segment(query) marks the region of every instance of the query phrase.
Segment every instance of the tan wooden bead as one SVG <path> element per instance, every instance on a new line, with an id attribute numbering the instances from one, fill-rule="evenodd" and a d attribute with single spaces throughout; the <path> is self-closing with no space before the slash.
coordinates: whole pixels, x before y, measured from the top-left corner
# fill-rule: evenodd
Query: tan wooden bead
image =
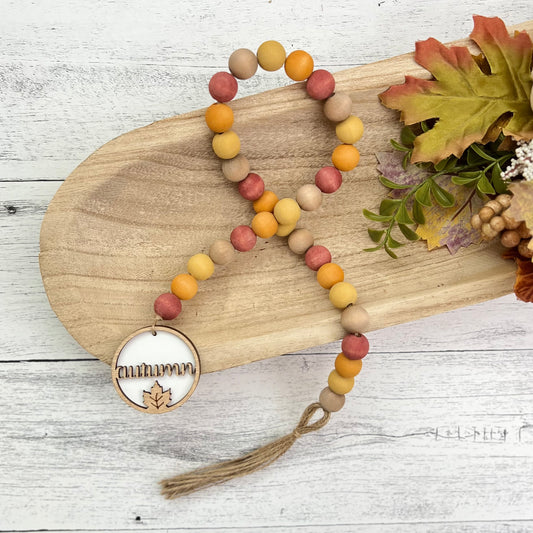
<path id="1" fill-rule="evenodd" d="M 367 332 L 368 330 L 370 319 L 368 312 L 361 305 L 351 305 L 344 309 L 341 314 L 341 326 L 347 331 L 354 334 Z"/>
<path id="2" fill-rule="evenodd" d="M 516 229 L 520 226 L 521 222 L 522 221 L 516 221 L 514 218 L 509 215 L 507 210 L 503 211 L 501 215 L 505 222 L 505 226 L 507 230 L 512 230 Z"/>
<path id="3" fill-rule="evenodd" d="M 519 233 L 515 230 L 505 230 L 502 234 L 500 239 L 501 243 L 504 247 L 511 248 L 518 246 L 521 240 Z"/>
<path id="4" fill-rule="evenodd" d="M 230 181 L 235 182 L 239 182 L 245 179 L 250 172 L 250 167 L 249 162 L 246 157 L 240 154 L 235 157 L 231 159 L 223 160 L 222 163 L 222 171 L 225 177 Z"/>
<path id="5" fill-rule="evenodd" d="M 498 232 L 504 231 L 505 227 L 505 223 L 504 219 L 500 216 L 494 216 L 490 221 L 489 223 L 492 229 Z"/>
<path id="6" fill-rule="evenodd" d="M 471 219 L 471 224 L 474 229 L 481 229 L 481 227 L 483 223 L 480 217 L 479 218 L 479 214 L 474 214 Z"/>
<path id="7" fill-rule="evenodd" d="M 495 200 L 505 209 L 509 207 L 511 202 L 511 196 L 507 194 L 501 194 L 497 196 Z"/>
<path id="8" fill-rule="evenodd" d="M 481 230 L 482 234 L 485 239 L 490 240 L 494 238 L 498 235 L 499 232 L 498 232 L 492 228 L 488 222 L 484 223 L 483 224 Z"/>
<path id="9" fill-rule="evenodd" d="M 336 412 L 340 410 L 344 406 L 345 402 L 345 397 L 346 396 L 334 393 L 329 387 L 325 387 L 321 392 L 319 396 L 319 402 L 323 409 L 328 412 Z"/>
<path id="10" fill-rule="evenodd" d="M 517 229 L 519 236 L 523 239 L 527 239 L 531 237 L 531 233 L 524 220 L 519 226 Z"/>
<path id="11" fill-rule="evenodd" d="M 489 221 L 494 215 L 494 210 L 489 207 L 484 206 L 480 209 L 479 213 L 478 213 L 481 220 L 485 223 Z"/>
<path id="12" fill-rule="evenodd" d="M 314 238 L 311 232 L 303 227 L 292 232 L 288 239 L 288 245 L 291 251 L 296 254 L 304 254 L 314 243 Z"/>
<path id="13" fill-rule="evenodd" d="M 322 193 L 320 189 L 315 185 L 310 183 L 302 186 L 297 190 L 296 195 L 296 200 L 302 209 L 306 211 L 313 211 L 319 208 L 322 202 Z"/>
<path id="14" fill-rule="evenodd" d="M 533 258 L 533 248 L 529 248 L 530 241 L 531 242 L 533 242 L 529 239 L 522 239 L 518 246 L 518 251 L 521 256 L 525 258 Z"/>
<path id="15" fill-rule="evenodd" d="M 496 215 L 498 215 L 502 212 L 503 208 L 503 206 L 498 201 L 494 200 L 489 200 L 485 205 L 485 207 L 488 207 L 492 209 Z"/>
<path id="16" fill-rule="evenodd" d="M 243 80 L 251 78 L 256 73 L 258 66 L 257 56 L 250 50 L 245 48 L 241 48 L 234 51 L 229 58 L 228 65 L 231 72 L 236 78 Z"/>
<path id="17" fill-rule="evenodd" d="M 340 122 L 346 119 L 351 115 L 352 109 L 352 102 L 351 98 L 348 94 L 339 92 L 340 93 L 336 93 L 325 101 L 323 111 L 325 116 L 332 122 Z"/>
<path id="18" fill-rule="evenodd" d="M 233 245 L 229 241 L 220 239 L 222 240 L 216 240 L 211 246 L 209 250 L 209 255 L 213 262 L 220 265 L 224 265 L 230 262 L 234 259 L 235 253 Z"/>

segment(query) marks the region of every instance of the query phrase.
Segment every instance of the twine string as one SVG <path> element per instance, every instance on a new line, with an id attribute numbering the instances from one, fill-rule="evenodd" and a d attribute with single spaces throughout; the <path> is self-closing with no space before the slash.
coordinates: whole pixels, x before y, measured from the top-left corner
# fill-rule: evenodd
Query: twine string
<path id="1" fill-rule="evenodd" d="M 290 449 L 296 440 L 306 434 L 320 429 L 326 425 L 330 418 L 330 412 L 323 409 L 320 403 L 316 402 L 306 407 L 296 428 L 290 433 L 241 457 L 205 467 L 161 481 L 162 493 L 167 499 L 174 499 L 192 493 L 201 489 L 258 471 L 274 462 Z M 313 416 L 320 408 L 323 412 L 322 417 L 314 422 L 310 423 Z"/>

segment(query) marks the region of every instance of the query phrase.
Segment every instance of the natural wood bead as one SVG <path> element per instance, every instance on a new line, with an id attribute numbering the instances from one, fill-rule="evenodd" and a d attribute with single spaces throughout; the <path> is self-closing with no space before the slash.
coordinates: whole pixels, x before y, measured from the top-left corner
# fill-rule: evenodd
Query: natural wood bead
<path id="1" fill-rule="evenodd" d="M 474 214 L 471 219 L 471 224 L 474 229 L 481 229 L 481 227 L 483 223 L 480 217 L 479 218 L 479 214 Z"/>
<path id="2" fill-rule="evenodd" d="M 352 109 L 352 102 L 351 98 L 347 93 L 337 92 L 325 101 L 323 111 L 325 116 L 332 122 L 340 122 L 346 119 L 351 115 Z"/>
<path id="3" fill-rule="evenodd" d="M 256 73 L 258 66 L 257 56 L 250 50 L 245 48 L 241 48 L 234 51 L 231 55 L 228 62 L 229 69 L 236 78 L 243 80 L 251 78 Z"/>
<path id="4" fill-rule="evenodd" d="M 270 238 L 275 235 L 278 229 L 278 223 L 274 216 L 271 212 L 263 211 L 256 214 L 252 220 L 251 226 L 256 235 L 259 237 L 266 239 Z"/>
<path id="5" fill-rule="evenodd" d="M 253 204 L 254 211 L 257 213 L 264 211 L 272 212 L 276 204 L 279 200 L 277 196 L 274 192 L 269 190 L 265 190 L 259 199 L 255 200 Z"/>
<path id="6" fill-rule="evenodd" d="M 235 250 L 233 246 L 229 241 L 220 239 L 215 241 L 211 246 L 209 250 L 209 255 L 213 262 L 220 265 L 224 265 L 230 263 L 234 259 L 235 255 Z"/>
<path id="7" fill-rule="evenodd" d="M 310 76 L 306 84 L 306 89 L 309 96 L 314 99 L 319 100 L 324 100 L 328 98 L 333 94 L 335 87 L 335 80 L 333 76 L 329 71 L 321 69 L 316 69 Z"/>
<path id="8" fill-rule="evenodd" d="M 296 200 L 299 205 L 303 210 L 308 211 L 313 211 L 319 208 L 321 204 L 322 200 L 322 192 L 316 185 L 312 184 L 305 184 L 298 189 L 296 193 Z"/>
<path id="9" fill-rule="evenodd" d="M 500 241 L 503 246 L 508 248 L 512 248 L 516 246 L 520 243 L 521 239 L 518 231 L 514 230 L 505 230 L 501 235 Z"/>
<path id="10" fill-rule="evenodd" d="M 529 249 L 529 245 L 531 241 L 530 239 L 522 239 L 518 246 L 518 251 L 521 256 L 528 259 L 533 257 L 533 248 Z"/>
<path id="11" fill-rule="evenodd" d="M 497 196 L 495 200 L 505 209 L 509 207 L 511 202 L 511 196 L 507 194 L 501 194 Z"/>
<path id="12" fill-rule="evenodd" d="M 249 251 L 253 249 L 256 243 L 257 239 L 256 235 L 251 227 L 244 225 L 240 225 L 233 229 L 230 235 L 230 240 L 235 249 L 241 252 L 245 252 Z"/>
<path id="13" fill-rule="evenodd" d="M 355 288 L 352 284 L 343 281 L 336 284 L 331 288 L 329 294 L 329 298 L 331 302 L 336 308 L 340 309 L 344 309 L 351 304 L 355 304 L 357 297 L 357 292 Z"/>
<path id="14" fill-rule="evenodd" d="M 228 105 L 221 103 L 215 103 L 208 107 L 205 114 L 206 123 L 210 130 L 216 133 L 221 133 L 230 130 L 234 121 L 234 115 L 232 109 Z"/>
<path id="15" fill-rule="evenodd" d="M 494 238 L 498 235 L 499 232 L 493 229 L 488 222 L 484 222 L 482 226 L 481 231 L 482 234 L 485 239 L 490 240 Z"/>
<path id="16" fill-rule="evenodd" d="M 193 298 L 196 294 L 198 290 L 198 284 L 196 279 L 192 275 L 188 274 L 179 274 L 172 280 L 171 285 L 171 292 L 181 300 L 188 300 Z"/>
<path id="17" fill-rule="evenodd" d="M 249 162 L 246 157 L 239 153 L 235 158 L 222 161 L 222 171 L 225 177 L 230 181 L 235 182 L 239 182 L 245 179 L 250 172 L 250 166 Z"/>
<path id="18" fill-rule="evenodd" d="M 288 244 L 289 248 L 293 253 L 298 254 L 304 254 L 314 243 L 314 238 L 311 232 L 305 228 L 301 228 L 291 233 L 288 239 Z"/>
<path id="19" fill-rule="evenodd" d="M 277 202 L 274 208 L 273 213 L 280 225 L 295 225 L 299 219 L 301 215 L 301 210 L 298 204 L 295 199 L 289 198 L 283 198 Z"/>
<path id="20" fill-rule="evenodd" d="M 323 409 L 328 412 L 337 412 L 342 409 L 345 403 L 345 398 L 344 394 L 340 394 L 334 393 L 329 387 L 325 387 L 321 392 L 319 396 L 319 402 Z"/>
<path id="21" fill-rule="evenodd" d="M 483 206 L 480 210 L 478 214 L 482 222 L 486 223 L 487 222 L 494 216 L 495 212 L 489 207 Z"/>
<path id="22" fill-rule="evenodd" d="M 493 230 L 497 231 L 498 233 L 504 230 L 505 228 L 505 223 L 504 219 L 500 216 L 495 216 L 490 220 L 489 224 Z"/>
<path id="23" fill-rule="evenodd" d="M 212 146 L 213 150 L 218 157 L 225 160 L 235 158 L 238 154 L 240 150 L 240 138 L 233 130 L 229 130 L 214 136 L 212 142 Z"/>
<path id="24" fill-rule="evenodd" d="M 335 370 L 343 377 L 348 378 L 357 376 L 360 372 L 362 368 L 362 359 L 349 359 L 345 354 L 341 352 L 337 357 L 335 361 Z"/>
<path id="25" fill-rule="evenodd" d="M 338 139 L 343 143 L 349 144 L 353 144 L 360 140 L 363 135 L 364 129 L 363 123 L 360 118 L 354 115 L 352 115 L 343 121 L 337 124 L 336 129 L 336 134 Z"/>
<path id="26" fill-rule="evenodd" d="M 360 154 L 356 147 L 350 144 L 339 144 L 333 151 L 331 158 L 333 164 L 339 171 L 351 171 L 358 165 L 360 158 Z"/>
<path id="27" fill-rule="evenodd" d="M 531 232 L 524 221 L 523 220 L 517 229 L 517 230 L 521 238 L 524 239 L 531 237 Z"/>
<path id="28" fill-rule="evenodd" d="M 516 229 L 520 226 L 521 222 L 516 220 L 508 214 L 508 210 L 501 212 L 501 215 L 505 222 L 505 226 L 507 230 L 512 230 Z"/>
<path id="29" fill-rule="evenodd" d="M 257 51 L 257 56 L 258 62 L 262 69 L 269 71 L 275 71 L 281 68 L 284 64 L 286 57 L 286 53 L 284 47 L 279 42 L 272 40 L 264 42 L 260 45 Z"/>
<path id="30" fill-rule="evenodd" d="M 207 254 L 199 253 L 192 256 L 189 260 L 187 264 L 187 270 L 195 279 L 200 280 L 205 280 L 209 278 L 214 272 L 214 264 L 211 258 Z"/>
<path id="31" fill-rule="evenodd" d="M 368 312 L 360 305 L 351 305 L 342 311 L 341 316 L 341 326 L 347 331 L 351 333 L 364 333 L 368 330 L 370 319 Z"/>
<path id="32" fill-rule="evenodd" d="M 340 282 L 344 280 L 344 271 L 338 264 L 329 262 L 324 264 L 318 269 L 317 274 L 317 280 L 320 285 L 325 289 L 329 289 L 335 284 Z"/>
<path id="33" fill-rule="evenodd" d="M 281 237 L 285 237 L 291 234 L 295 228 L 296 227 L 296 223 L 292 224 L 278 224 L 278 229 L 276 233 L 277 236 Z"/>
<path id="34" fill-rule="evenodd" d="M 218 72 L 211 77 L 208 88 L 211 96 L 219 102 L 223 103 L 232 100 L 238 92 L 238 84 L 234 76 L 226 72 Z"/>
<path id="35" fill-rule="evenodd" d="M 503 208 L 503 207 L 498 201 L 494 200 L 489 200 L 485 205 L 485 207 L 488 207 L 493 210 L 496 215 L 498 215 L 502 212 Z"/>
<path id="36" fill-rule="evenodd" d="M 293 81 L 303 81 L 310 77 L 313 71 L 314 66 L 314 62 L 310 54 L 302 50 L 296 50 L 288 55 L 285 61 L 285 72 Z"/>
<path id="37" fill-rule="evenodd" d="M 172 293 L 164 293 L 157 297 L 154 303 L 154 310 L 156 314 L 164 320 L 172 320 L 177 317 L 180 313 L 182 309 L 182 305 L 180 299 Z"/>
<path id="38" fill-rule="evenodd" d="M 330 374 L 328 378 L 328 385 L 331 390 L 336 394 L 343 395 L 351 391 L 354 385 L 354 377 L 348 378 L 343 377 L 334 369 Z"/>

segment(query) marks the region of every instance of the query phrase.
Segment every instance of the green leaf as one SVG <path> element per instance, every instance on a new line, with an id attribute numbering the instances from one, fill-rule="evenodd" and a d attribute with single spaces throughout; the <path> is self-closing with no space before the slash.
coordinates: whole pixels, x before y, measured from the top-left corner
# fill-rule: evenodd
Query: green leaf
<path id="1" fill-rule="evenodd" d="M 382 244 L 375 247 L 363 249 L 364 252 L 374 252 L 379 250 L 383 248 L 383 244 Z"/>
<path id="2" fill-rule="evenodd" d="M 444 168 L 444 169 L 446 172 L 453 171 L 455 168 L 457 164 L 457 158 L 453 155 L 452 155 L 448 157 L 447 162 Z"/>
<path id="3" fill-rule="evenodd" d="M 394 248 L 398 248 L 402 246 L 404 246 L 404 244 L 397 241 L 390 235 L 389 235 L 386 242 L 386 247 Z"/>
<path id="4" fill-rule="evenodd" d="M 396 189 L 398 190 L 411 188 L 413 186 L 411 185 L 399 184 L 392 181 L 383 176 L 379 176 L 380 181 L 382 184 L 390 189 Z"/>
<path id="5" fill-rule="evenodd" d="M 411 153 L 410 151 L 406 153 L 405 154 L 402 160 L 402 168 L 406 171 L 410 163 Z"/>
<path id="6" fill-rule="evenodd" d="M 408 152 L 409 150 L 410 149 L 406 147 L 399 143 L 395 140 L 394 139 L 390 139 L 390 142 L 391 144 L 396 150 L 404 152 Z"/>
<path id="7" fill-rule="evenodd" d="M 412 147 L 416 136 L 415 134 L 409 126 L 406 126 L 402 128 L 400 138 L 403 145 L 408 147 Z"/>
<path id="8" fill-rule="evenodd" d="M 412 224 L 414 223 L 410 216 L 409 215 L 406 206 L 404 202 L 402 202 L 397 212 L 396 211 L 395 219 L 398 223 L 405 224 Z"/>
<path id="9" fill-rule="evenodd" d="M 431 207 L 432 203 L 431 201 L 430 186 L 430 182 L 426 180 L 416 192 L 415 195 L 416 200 L 421 204 L 427 207 Z"/>
<path id="10" fill-rule="evenodd" d="M 459 172 L 458 175 L 459 177 L 464 178 L 468 178 L 473 179 L 471 178 L 476 178 L 476 179 L 480 177 L 481 173 L 479 170 L 475 170 L 477 171 L 471 171 Z"/>
<path id="11" fill-rule="evenodd" d="M 422 121 L 420 124 L 420 126 L 421 128 L 424 133 L 428 132 L 430 129 L 430 128 L 426 121 Z"/>
<path id="12" fill-rule="evenodd" d="M 470 147 L 479 157 L 487 161 L 496 161 L 496 159 L 486 152 L 479 144 L 475 143 L 473 143 Z"/>
<path id="13" fill-rule="evenodd" d="M 385 246 L 385 250 L 390 257 L 394 259 L 396 259 L 398 258 L 396 254 L 390 250 L 387 246 Z"/>
<path id="14" fill-rule="evenodd" d="M 493 166 L 491 177 L 492 184 L 497 194 L 502 194 L 507 192 L 507 186 L 505 182 L 501 178 L 502 169 L 499 162 L 495 162 L 497 163 Z"/>
<path id="15" fill-rule="evenodd" d="M 421 225 L 425 224 L 425 217 L 424 215 L 422 206 L 420 202 L 415 198 L 414 202 L 413 203 L 412 214 L 414 219 L 416 223 Z"/>
<path id="16" fill-rule="evenodd" d="M 495 194 L 495 191 L 493 187 L 485 174 L 482 174 L 482 176 L 479 180 L 477 184 L 477 188 L 481 193 L 488 194 Z"/>
<path id="17" fill-rule="evenodd" d="M 380 242 L 381 238 L 385 232 L 384 230 L 377 230 L 369 228 L 367 231 L 368 231 L 369 236 L 373 242 L 377 243 Z"/>
<path id="18" fill-rule="evenodd" d="M 392 216 L 396 210 L 401 201 L 400 199 L 394 199 L 386 198 L 381 201 L 379 211 L 379 215 L 384 216 Z"/>
<path id="19" fill-rule="evenodd" d="M 398 224 L 399 229 L 402 233 L 408 240 L 413 241 L 419 240 L 420 237 L 417 233 L 407 226 L 403 224 Z"/>
<path id="20" fill-rule="evenodd" d="M 472 144 L 467 150 L 466 154 L 467 154 L 466 158 L 468 166 L 479 166 L 486 161 L 476 153 L 472 148 Z"/>
<path id="21" fill-rule="evenodd" d="M 393 217 L 391 216 L 385 216 L 379 215 L 368 210 L 367 209 L 363 209 L 363 215 L 368 219 L 377 222 L 389 222 L 391 221 Z"/>
<path id="22" fill-rule="evenodd" d="M 455 185 L 466 186 L 473 186 L 477 184 L 478 178 L 468 178 L 457 176 L 452 176 L 451 180 Z"/>
<path id="23" fill-rule="evenodd" d="M 454 197 L 447 191 L 440 186 L 434 181 L 432 179 L 431 184 L 431 191 L 434 199 L 440 206 L 445 207 L 451 207 L 454 205 L 455 201 Z"/>
<path id="24" fill-rule="evenodd" d="M 443 171 L 446 166 L 447 162 L 448 164 L 448 160 L 447 158 L 440 161 L 434 165 L 434 169 L 438 172 L 439 172 Z"/>

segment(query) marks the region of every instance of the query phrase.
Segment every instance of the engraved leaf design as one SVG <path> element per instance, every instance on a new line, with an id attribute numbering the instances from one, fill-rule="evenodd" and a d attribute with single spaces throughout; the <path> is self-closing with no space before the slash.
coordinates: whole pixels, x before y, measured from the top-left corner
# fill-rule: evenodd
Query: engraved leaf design
<path id="1" fill-rule="evenodd" d="M 150 391 L 143 391 L 143 399 L 144 403 L 148 408 L 148 410 L 157 411 L 164 409 L 167 407 L 171 400 L 171 388 L 164 391 L 157 380 L 156 380 Z"/>

